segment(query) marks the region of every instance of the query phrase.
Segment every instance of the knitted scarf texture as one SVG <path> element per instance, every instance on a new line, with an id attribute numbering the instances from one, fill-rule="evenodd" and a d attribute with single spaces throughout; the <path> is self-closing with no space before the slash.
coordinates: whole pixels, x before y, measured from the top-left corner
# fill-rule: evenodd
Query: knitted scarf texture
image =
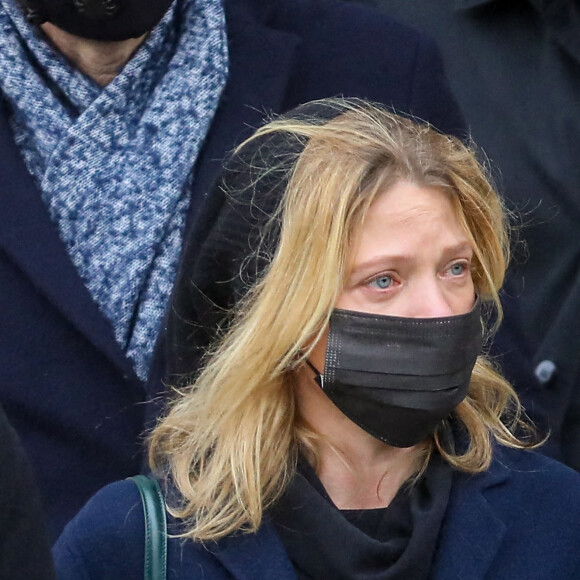
<path id="1" fill-rule="evenodd" d="M 221 0 L 177 0 L 115 79 L 103 89 L 69 64 L 45 39 L 42 32 L 25 22 L 15 0 L 0 0 L 0 88 L 13 113 L 10 120 L 18 147 L 76 267 L 100 309 L 113 326 L 117 342 L 133 362 L 136 373 L 143 381 L 148 375 L 155 342 L 175 277 L 181 246 L 194 164 L 207 134 L 227 78 L 228 60 L 225 21 Z"/>

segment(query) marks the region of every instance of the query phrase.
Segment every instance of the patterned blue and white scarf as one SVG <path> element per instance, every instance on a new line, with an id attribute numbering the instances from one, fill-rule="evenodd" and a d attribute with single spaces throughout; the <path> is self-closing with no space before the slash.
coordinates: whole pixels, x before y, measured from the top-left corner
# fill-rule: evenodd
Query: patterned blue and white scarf
<path id="1" fill-rule="evenodd" d="M 116 339 L 133 362 L 139 378 L 147 378 L 155 342 L 175 276 L 180 251 L 194 165 L 213 118 L 227 78 L 228 60 L 225 21 L 221 0 L 177 0 L 121 72 L 107 87 L 101 88 L 66 62 L 39 33 L 24 21 L 15 0 L 0 0 L 0 87 L 13 112 L 11 121 L 17 143 L 29 170 L 39 184 L 43 198 L 76 267 L 101 310 L 114 327 Z"/>

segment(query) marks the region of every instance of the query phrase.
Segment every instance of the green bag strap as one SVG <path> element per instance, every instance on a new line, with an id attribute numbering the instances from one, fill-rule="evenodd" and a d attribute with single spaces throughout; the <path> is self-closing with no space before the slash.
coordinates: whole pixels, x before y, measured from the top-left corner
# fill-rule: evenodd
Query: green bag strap
<path id="1" fill-rule="evenodd" d="M 167 529 L 165 503 L 161 489 L 156 478 L 144 475 L 138 475 L 131 478 L 138 487 L 142 501 L 145 520 L 145 547 L 144 580 L 166 580 L 167 552 Z"/>

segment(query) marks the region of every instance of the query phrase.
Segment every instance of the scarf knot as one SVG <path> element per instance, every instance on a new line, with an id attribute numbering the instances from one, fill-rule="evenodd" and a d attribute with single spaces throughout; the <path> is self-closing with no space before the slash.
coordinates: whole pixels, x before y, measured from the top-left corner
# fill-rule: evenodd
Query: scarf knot
<path id="1" fill-rule="evenodd" d="M 176 273 L 187 209 L 194 164 L 207 134 L 227 79 L 228 62 L 225 20 L 221 0 L 177 0 L 112 83 L 102 89 L 69 64 L 38 32 L 26 23 L 14 0 L 0 0 L 0 87 L 12 110 L 11 123 L 19 148 L 76 267 L 97 304 L 112 325 L 117 342 L 132 360 L 138 377 L 146 379 L 156 339 Z"/>

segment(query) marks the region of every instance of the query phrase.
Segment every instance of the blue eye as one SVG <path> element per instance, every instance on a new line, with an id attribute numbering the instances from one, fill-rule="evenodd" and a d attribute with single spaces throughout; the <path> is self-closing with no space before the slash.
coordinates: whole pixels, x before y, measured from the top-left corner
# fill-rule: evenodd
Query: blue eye
<path id="1" fill-rule="evenodd" d="M 458 276 L 464 273 L 466 268 L 466 265 L 462 263 L 457 263 L 452 265 L 449 269 L 450 273 L 454 276 Z"/>
<path id="2" fill-rule="evenodd" d="M 387 289 L 393 284 L 393 280 L 391 276 L 387 275 L 383 275 L 371 281 L 369 285 L 374 287 L 378 289 Z"/>

